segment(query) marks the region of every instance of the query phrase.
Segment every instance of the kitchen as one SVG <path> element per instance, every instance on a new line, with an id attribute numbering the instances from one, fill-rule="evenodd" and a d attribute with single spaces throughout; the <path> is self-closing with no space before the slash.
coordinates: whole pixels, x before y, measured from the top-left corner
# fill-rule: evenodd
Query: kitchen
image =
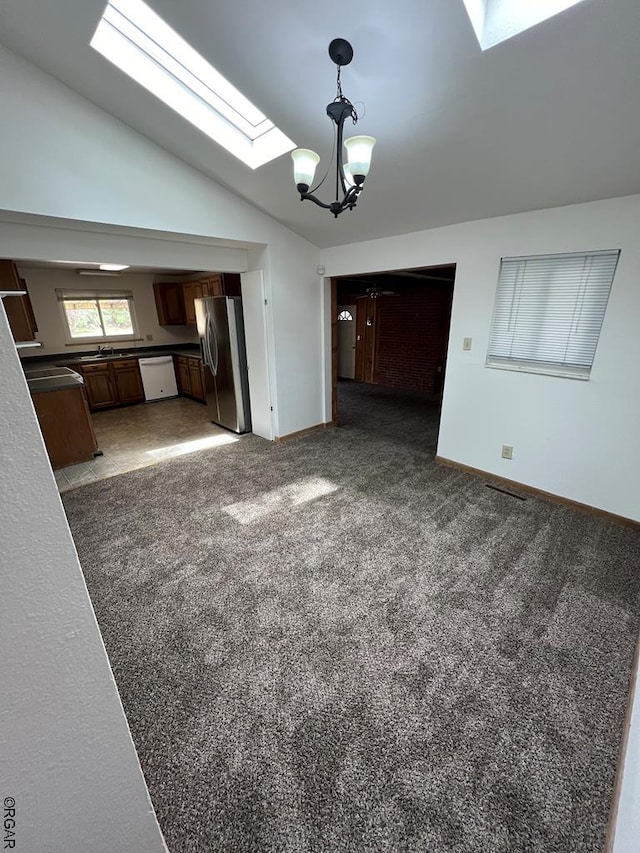
<path id="1" fill-rule="evenodd" d="M 0 260 L 0 291 L 26 294 L 9 296 L 3 300 L 19 351 L 49 455 L 60 490 L 147 464 L 212 443 L 222 444 L 251 429 L 240 295 L 240 274 L 133 267 L 114 269 L 118 265 L 82 262 Z M 216 319 L 201 315 L 199 330 L 196 321 L 196 304 L 222 314 Z"/>

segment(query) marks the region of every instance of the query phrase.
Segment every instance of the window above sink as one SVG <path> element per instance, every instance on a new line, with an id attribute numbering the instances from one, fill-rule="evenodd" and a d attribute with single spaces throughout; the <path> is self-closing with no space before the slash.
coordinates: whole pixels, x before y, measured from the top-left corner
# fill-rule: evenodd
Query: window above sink
<path id="1" fill-rule="evenodd" d="M 138 337 L 138 332 L 132 291 L 78 290 L 57 290 L 56 294 L 63 321 L 67 343 L 123 341 L 132 340 Z M 80 357 L 80 361 L 102 356 L 97 356 Z"/>

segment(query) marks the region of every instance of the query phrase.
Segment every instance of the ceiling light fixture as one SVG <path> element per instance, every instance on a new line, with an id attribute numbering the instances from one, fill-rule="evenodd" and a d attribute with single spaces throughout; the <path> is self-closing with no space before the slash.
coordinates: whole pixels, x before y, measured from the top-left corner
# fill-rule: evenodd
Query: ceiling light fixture
<path id="1" fill-rule="evenodd" d="M 94 276 L 115 277 L 119 276 L 119 273 L 115 271 L 107 271 L 99 269 L 76 269 L 76 274 L 80 276 Z"/>
<path id="2" fill-rule="evenodd" d="M 294 180 L 301 199 L 309 199 L 319 206 L 329 210 L 337 218 L 340 213 L 347 209 L 352 210 L 355 206 L 370 168 L 372 151 L 376 141 L 372 136 L 355 136 L 344 140 L 344 145 L 347 150 L 348 163 L 343 165 L 342 160 L 343 131 L 346 119 L 350 117 L 355 125 L 359 119 L 353 104 L 343 95 L 341 85 L 341 68 L 350 63 L 353 57 L 353 48 L 348 41 L 339 38 L 333 40 L 329 46 L 329 56 L 338 67 L 337 76 L 337 96 L 326 108 L 327 114 L 337 127 L 337 136 L 334 148 L 336 155 L 335 200 L 328 204 L 319 200 L 315 194 L 328 175 L 329 169 L 318 185 L 311 190 L 317 164 L 320 159 L 319 155 L 308 149 L 296 149 L 291 154 L 294 164 Z M 340 202 L 340 192 L 344 196 Z"/>
<path id="3" fill-rule="evenodd" d="M 129 265 L 118 264 L 112 263 L 103 263 L 99 265 L 99 269 L 105 271 L 121 271 L 129 268 Z"/>

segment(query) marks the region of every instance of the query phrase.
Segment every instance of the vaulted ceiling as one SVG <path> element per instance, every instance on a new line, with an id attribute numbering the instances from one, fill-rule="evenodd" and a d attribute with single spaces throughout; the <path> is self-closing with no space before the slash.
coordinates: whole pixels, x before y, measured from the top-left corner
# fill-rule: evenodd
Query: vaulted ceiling
<path id="1" fill-rule="evenodd" d="M 587 0 L 483 53 L 462 0 L 405 0 L 401 3 L 292 0 L 148 0 L 149 4 L 301 147 L 313 148 L 321 154 L 320 176 L 331 152 L 332 130 L 323 108 L 335 96 L 335 68 L 326 54 L 329 41 L 338 36 L 351 40 L 356 55 L 342 73 L 343 90 L 363 114 L 356 131 L 377 137 L 372 169 L 357 209 L 334 220 L 329 213 L 297 198 L 288 154 L 253 172 L 88 47 L 104 6 L 103 0 L 4 0 L 0 8 L 0 41 L 119 119 L 242 197 L 246 198 L 318 246 L 330 246 L 480 218 L 640 192 L 640 5 L 637 0 Z"/>

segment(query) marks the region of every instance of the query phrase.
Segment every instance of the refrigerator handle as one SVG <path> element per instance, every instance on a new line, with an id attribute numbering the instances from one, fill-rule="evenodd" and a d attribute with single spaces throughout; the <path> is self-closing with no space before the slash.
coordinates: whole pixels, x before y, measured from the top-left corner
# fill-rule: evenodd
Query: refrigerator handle
<path id="1" fill-rule="evenodd" d="M 207 326 L 208 330 L 208 342 L 211 361 L 211 368 L 212 372 L 216 377 L 218 370 L 219 357 L 217 337 L 216 335 L 215 326 L 209 317 Z M 211 350 L 211 343 L 213 343 L 213 351 Z"/>
<path id="2" fill-rule="evenodd" d="M 207 334 L 207 329 L 205 325 L 203 337 L 202 335 L 200 342 L 201 344 L 201 353 L 203 362 L 206 366 L 211 367 L 211 362 L 208 343 Z"/>
<path id="3" fill-rule="evenodd" d="M 203 363 L 214 372 L 214 368 L 209 337 L 209 325 L 207 321 L 204 328 L 204 335 L 201 339 L 201 346 Z"/>

